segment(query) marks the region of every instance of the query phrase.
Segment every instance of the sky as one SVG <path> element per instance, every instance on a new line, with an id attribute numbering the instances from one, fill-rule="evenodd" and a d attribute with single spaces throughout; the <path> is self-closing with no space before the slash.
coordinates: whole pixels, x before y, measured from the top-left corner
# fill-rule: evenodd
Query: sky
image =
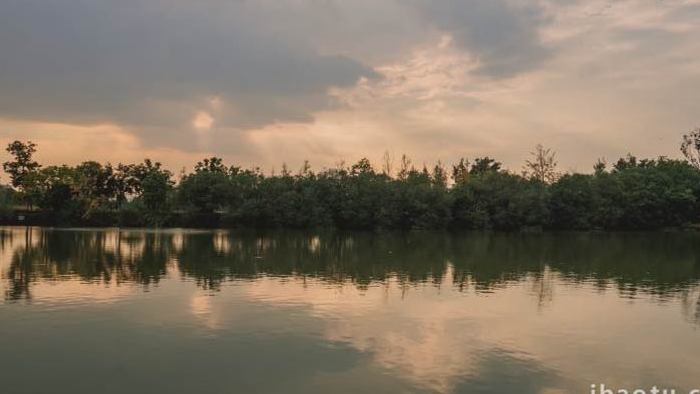
<path id="1" fill-rule="evenodd" d="M 38 159 L 45 165 L 95 160 L 103 162 L 135 162 L 149 156 L 177 172 L 210 155 L 222 156 L 226 163 L 278 172 L 284 162 L 293 170 L 307 160 L 316 170 L 368 157 L 378 168 L 385 151 L 397 163 L 405 152 L 416 165 L 454 162 L 460 157 L 492 156 L 518 172 L 537 143 L 556 150 L 560 171 L 590 172 L 597 158 L 613 161 L 629 152 L 641 157 L 678 156 L 680 137 L 700 124 L 700 0 L 197 0 L 3 0 L 0 4 L 0 145 L 17 139 L 33 141 L 39 145 Z"/>

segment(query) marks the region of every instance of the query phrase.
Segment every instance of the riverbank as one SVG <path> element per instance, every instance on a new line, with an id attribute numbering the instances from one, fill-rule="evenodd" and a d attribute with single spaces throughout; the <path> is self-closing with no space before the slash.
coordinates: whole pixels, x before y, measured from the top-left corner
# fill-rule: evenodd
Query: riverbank
<path id="1" fill-rule="evenodd" d="M 65 222 L 51 212 L 19 210 L 8 215 L 0 216 L 0 226 L 19 226 L 69 228 L 77 227 L 92 228 L 116 228 L 152 230 L 157 229 L 195 229 L 248 230 L 301 230 L 380 231 L 400 232 L 411 231 L 433 231 L 454 233 L 480 231 L 493 231 L 509 233 L 573 232 L 604 232 L 609 231 L 644 232 L 653 231 L 670 232 L 687 231 L 696 232 L 700 231 L 700 223 L 650 228 L 629 228 L 609 229 L 594 227 L 584 229 L 576 228 L 558 228 L 546 226 L 527 226 L 511 229 L 503 229 L 483 228 L 479 229 L 450 226 L 439 228 L 388 228 L 350 229 L 332 225 L 322 226 L 318 225 L 308 226 L 258 225 L 237 223 L 229 216 L 224 213 L 198 214 L 180 212 L 169 214 L 158 226 L 147 223 L 144 217 L 132 215 L 125 215 L 120 211 L 106 212 L 88 219 L 76 220 Z"/>

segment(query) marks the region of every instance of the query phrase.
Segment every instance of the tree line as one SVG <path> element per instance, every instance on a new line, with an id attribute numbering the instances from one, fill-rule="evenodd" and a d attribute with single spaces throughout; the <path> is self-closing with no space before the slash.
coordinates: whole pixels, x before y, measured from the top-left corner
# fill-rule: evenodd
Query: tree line
<path id="1" fill-rule="evenodd" d="M 221 158 L 211 157 L 198 162 L 191 173 L 183 173 L 175 183 L 173 174 L 159 163 L 146 159 L 143 163 L 111 165 L 88 161 L 75 166 L 42 166 L 33 159 L 37 146 L 31 142 L 14 141 L 6 147 L 13 159 L 2 164 L 12 185 L 0 188 L 0 218 L 6 223 L 15 221 L 19 211 L 32 224 L 115 226 L 266 227 L 302 228 L 327 227 L 347 229 L 485 229 L 502 230 L 551 229 L 569 230 L 620 229 L 638 230 L 689 226 L 700 222 L 700 128 L 684 135 L 681 145 L 684 160 L 666 158 L 642 159 L 629 155 L 611 164 L 598 160 L 590 174 L 558 173 L 555 153 L 538 145 L 520 174 L 504 169 L 501 163 L 491 158 L 462 159 L 448 167 L 441 165 L 415 167 L 404 154 L 395 172 L 390 156 L 386 154 L 380 171 L 364 158 L 355 163 L 314 172 L 307 162 L 294 173 L 284 166 L 279 174 L 265 175 L 260 170 L 225 165 Z"/>

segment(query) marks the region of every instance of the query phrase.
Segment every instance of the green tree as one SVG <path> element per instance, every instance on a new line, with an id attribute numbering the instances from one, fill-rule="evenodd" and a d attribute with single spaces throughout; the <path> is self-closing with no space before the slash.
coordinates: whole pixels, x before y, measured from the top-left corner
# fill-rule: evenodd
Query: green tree
<path id="1" fill-rule="evenodd" d="M 438 161 L 438 162 L 433 168 L 431 176 L 432 182 L 434 186 L 440 189 L 447 189 L 447 184 L 448 179 L 447 177 L 447 173 L 444 166 L 443 166 L 442 162 Z"/>
<path id="2" fill-rule="evenodd" d="M 456 184 L 463 184 L 467 182 L 469 178 L 469 161 L 465 158 L 460 158 L 459 162 L 452 166 L 452 178 Z"/>
<path id="3" fill-rule="evenodd" d="M 14 205 L 16 202 L 16 192 L 9 187 L 0 184 L 0 219 L 6 219 L 11 217 L 13 212 Z"/>
<path id="4" fill-rule="evenodd" d="M 551 214 L 551 226 L 557 229 L 573 229 L 582 230 L 589 229 L 595 226 L 595 218 L 594 213 L 600 202 L 596 195 L 593 185 L 595 181 L 594 177 L 590 175 L 578 174 L 566 174 L 551 186 L 550 194 L 549 207 Z"/>
<path id="5" fill-rule="evenodd" d="M 228 170 L 223 164 L 222 159 L 215 157 L 211 157 L 197 163 L 195 167 L 195 172 L 184 176 L 180 183 L 178 193 L 178 200 L 189 209 L 193 209 L 196 213 L 210 214 L 225 207 L 230 198 L 231 188 L 231 184 L 229 178 Z"/>
<path id="6" fill-rule="evenodd" d="M 476 229 L 515 230 L 531 227 L 544 227 L 548 222 L 547 194 L 543 193 L 541 185 L 527 180 L 521 176 L 502 171 L 491 169 L 473 175 L 468 183 L 456 185 L 452 190 L 453 200 L 452 211 L 453 227 Z"/>
<path id="7" fill-rule="evenodd" d="M 36 183 L 36 175 L 37 171 L 40 167 L 39 163 L 33 160 L 33 156 L 36 151 L 36 144 L 30 141 L 25 143 L 20 141 L 15 141 L 7 145 L 6 151 L 13 156 L 13 160 L 9 161 L 3 163 L 3 170 L 10 175 L 12 186 L 20 191 L 22 196 L 25 201 L 31 208 L 36 198 L 34 187 Z"/>
<path id="8" fill-rule="evenodd" d="M 150 172 L 142 181 L 142 192 L 141 197 L 146 208 L 154 212 L 161 212 L 165 209 L 169 193 L 172 188 L 173 183 L 171 179 L 171 174 L 167 171 Z"/>
<path id="9" fill-rule="evenodd" d="M 29 177 L 37 171 L 40 167 L 39 163 L 33 160 L 33 155 L 36 151 L 36 144 L 30 141 L 24 143 L 20 141 L 15 141 L 7 145 L 6 151 L 12 155 L 14 160 L 3 163 L 3 170 L 10 175 L 12 186 L 21 190 L 25 190 L 28 186 Z"/>

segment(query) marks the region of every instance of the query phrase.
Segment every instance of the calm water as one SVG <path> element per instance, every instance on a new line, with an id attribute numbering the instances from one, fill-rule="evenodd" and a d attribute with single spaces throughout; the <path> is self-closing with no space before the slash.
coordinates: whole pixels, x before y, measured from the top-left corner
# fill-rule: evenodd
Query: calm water
<path id="1" fill-rule="evenodd" d="M 589 392 L 592 382 L 621 387 L 663 386 L 686 390 L 700 385 L 700 233 L 621 234 L 434 234 L 384 235 L 333 233 L 288 233 L 242 234 L 229 232 L 80 230 L 0 228 L 0 379 L 0 393 L 425 393 L 526 393 Z"/>

